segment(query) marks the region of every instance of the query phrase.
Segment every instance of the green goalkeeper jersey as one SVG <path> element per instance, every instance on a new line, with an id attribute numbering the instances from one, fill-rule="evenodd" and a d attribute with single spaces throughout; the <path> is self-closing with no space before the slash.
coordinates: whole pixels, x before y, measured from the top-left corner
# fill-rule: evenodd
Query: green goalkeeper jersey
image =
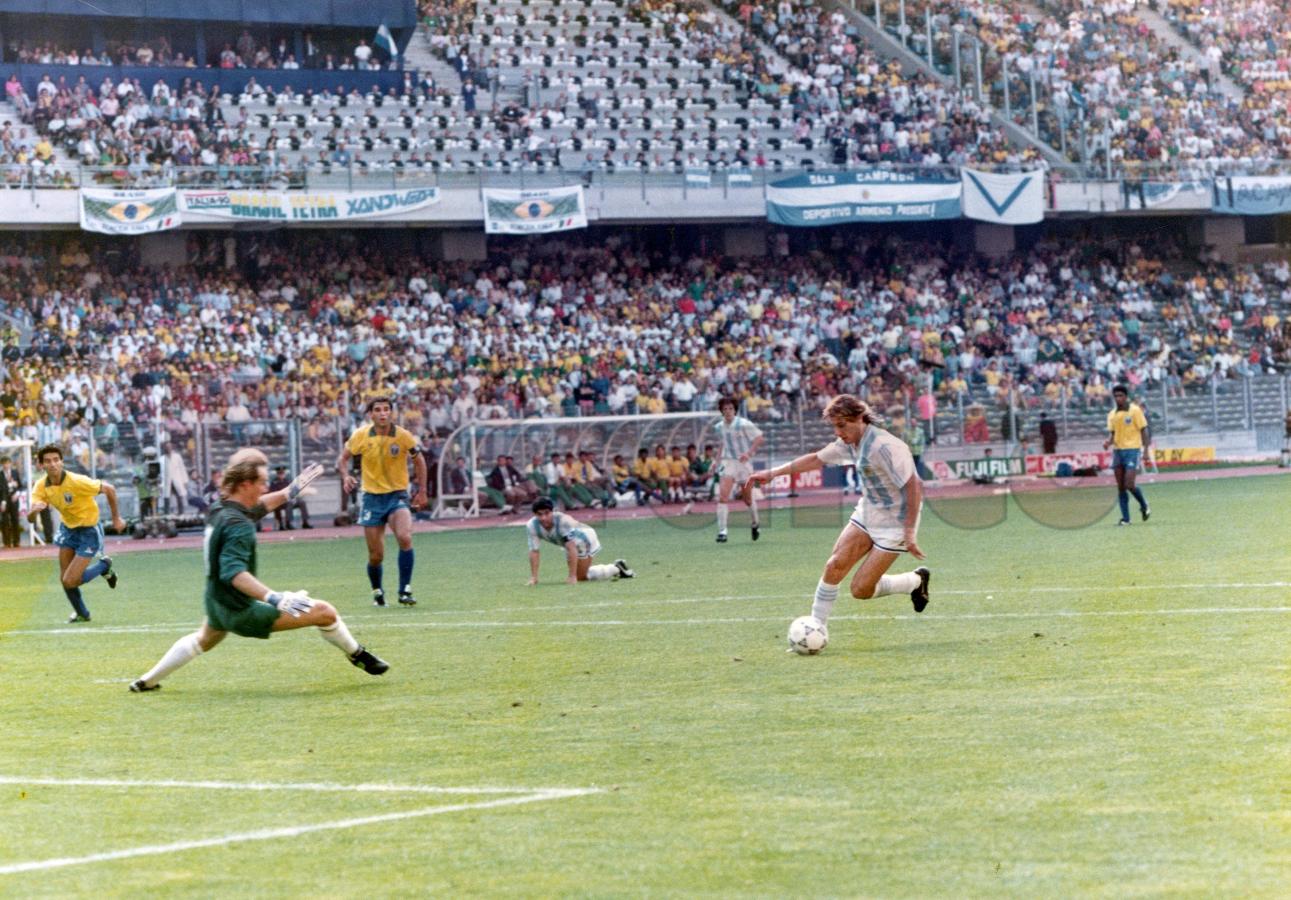
<path id="1" fill-rule="evenodd" d="M 223 499 L 213 504 L 208 514 L 204 540 L 204 561 L 206 574 L 205 603 L 209 613 L 212 605 L 235 611 L 245 610 L 254 600 L 233 586 L 231 581 L 243 571 L 256 575 L 256 545 L 254 512 L 231 500 Z"/>

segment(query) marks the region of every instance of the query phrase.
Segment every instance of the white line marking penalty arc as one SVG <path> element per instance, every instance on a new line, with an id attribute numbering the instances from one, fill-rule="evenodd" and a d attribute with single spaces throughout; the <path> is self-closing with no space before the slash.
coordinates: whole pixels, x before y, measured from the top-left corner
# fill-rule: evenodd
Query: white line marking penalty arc
<path id="1" fill-rule="evenodd" d="M 381 823 L 414 819 L 461 811 L 485 809 L 519 805 L 596 793 L 595 789 L 567 789 L 569 790 L 539 792 L 475 803 L 460 803 L 385 814 L 353 818 L 313 824 L 263 829 L 209 838 L 130 848 L 76 857 L 67 857 L 31 861 L 0 866 L 0 876 L 140 857 L 173 853 L 245 842 L 270 840 L 293 837 L 311 833 L 347 829 Z"/>

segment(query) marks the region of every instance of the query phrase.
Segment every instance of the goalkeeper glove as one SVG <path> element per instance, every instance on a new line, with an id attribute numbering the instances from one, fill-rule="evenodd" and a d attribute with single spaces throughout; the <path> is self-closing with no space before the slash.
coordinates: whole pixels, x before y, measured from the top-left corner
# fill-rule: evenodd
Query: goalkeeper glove
<path id="1" fill-rule="evenodd" d="M 265 596 L 265 601 L 269 603 L 281 611 L 297 618 L 307 613 L 312 609 L 314 601 L 304 590 L 283 592 L 271 591 Z"/>

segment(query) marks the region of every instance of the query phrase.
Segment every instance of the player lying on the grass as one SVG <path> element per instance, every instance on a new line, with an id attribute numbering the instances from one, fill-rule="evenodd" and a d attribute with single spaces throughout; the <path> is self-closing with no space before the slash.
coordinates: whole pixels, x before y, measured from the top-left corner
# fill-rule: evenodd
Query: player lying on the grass
<path id="1" fill-rule="evenodd" d="M 47 445 L 37 450 L 37 462 L 44 470 L 44 475 L 37 479 L 32 491 L 32 503 L 27 519 L 34 523 L 42 511 L 51 507 L 59 511 L 61 522 L 53 542 L 59 547 L 59 568 L 62 587 L 73 610 L 68 623 L 91 621 L 91 615 L 81 595 L 80 586 L 102 575 L 111 590 L 117 586 L 118 576 L 113 572 L 111 558 L 105 555 L 91 565 L 91 560 L 104 549 L 103 531 L 99 521 L 99 508 L 94 498 L 101 493 L 106 496 L 115 532 L 124 532 L 125 524 L 119 514 L 117 496 L 112 484 L 64 470 L 62 449 L 55 445 Z"/>
<path id="2" fill-rule="evenodd" d="M 564 513 L 556 512 L 552 501 L 544 497 L 535 501 L 532 507 L 534 514 L 526 526 L 531 574 L 528 585 L 537 585 L 540 561 L 540 542 L 545 541 L 564 549 L 568 565 L 567 583 L 632 578 L 635 574 L 623 559 L 617 559 L 613 565 L 606 564 L 592 565 L 593 558 L 601 549 L 595 530 Z"/>
<path id="3" fill-rule="evenodd" d="M 839 593 L 839 585 L 858 562 L 864 561 L 851 579 L 850 590 L 855 598 L 864 599 L 898 593 L 909 593 L 916 612 L 922 612 L 928 602 L 929 569 L 923 567 L 897 575 L 884 574 L 897 558 L 906 551 L 919 560 L 925 558 L 916 541 L 922 501 L 922 490 L 912 457 L 903 440 L 876 426 L 876 417 L 867 404 L 846 393 L 832 399 L 823 414 L 830 421 L 837 439 L 815 453 L 809 453 L 779 467 L 752 473 L 750 484 L 765 484 L 776 477 L 819 469 L 827 465 L 855 465 L 862 488 L 862 497 L 833 547 L 815 592 L 811 615 L 826 623 Z"/>
<path id="4" fill-rule="evenodd" d="M 132 693 L 159 689 L 161 680 L 201 654 L 214 648 L 231 632 L 240 636 L 266 639 L 274 632 L 317 626 L 323 639 L 343 650 L 351 663 L 374 675 L 382 675 L 389 666 L 357 643 L 334 608 L 328 603 L 309 597 L 306 591 L 274 592 L 256 578 L 255 515 L 261 514 L 268 481 L 267 465 L 243 450 L 225 470 L 221 482 L 221 499 L 213 504 L 208 515 L 204 544 L 206 575 L 205 607 L 206 619 L 197 631 L 178 639 L 155 666 L 129 686 Z M 285 503 L 293 487 L 303 491 L 322 468 L 313 467 L 304 474 L 314 473 L 301 485 L 302 478 L 280 493 Z"/>

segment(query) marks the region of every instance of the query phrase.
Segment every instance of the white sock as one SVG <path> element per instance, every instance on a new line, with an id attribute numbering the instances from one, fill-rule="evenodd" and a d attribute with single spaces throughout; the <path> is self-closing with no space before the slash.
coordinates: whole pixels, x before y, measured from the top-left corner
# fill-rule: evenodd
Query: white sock
<path id="1" fill-rule="evenodd" d="M 319 626 L 319 634 L 326 641 L 341 649 L 347 656 L 352 655 L 359 649 L 359 644 L 352 636 L 343 620 L 338 616 L 335 622 L 330 626 Z"/>
<path id="2" fill-rule="evenodd" d="M 750 503 L 750 507 L 752 519 L 752 523 L 755 525 L 759 524 L 758 504 L 756 499 L 751 498 Z"/>
<path id="3" fill-rule="evenodd" d="M 590 566 L 587 573 L 589 581 L 611 580 L 619 574 L 619 570 L 615 565 L 607 564 Z"/>
<path id="4" fill-rule="evenodd" d="M 830 585 L 826 583 L 822 577 L 816 588 L 812 606 L 812 615 L 824 623 L 828 620 L 839 593 L 839 584 Z"/>
<path id="5" fill-rule="evenodd" d="M 913 592 L 921 584 L 921 577 L 914 571 L 896 575 L 884 575 L 877 582 L 873 596 L 878 597 L 892 594 Z"/>
<path id="6" fill-rule="evenodd" d="M 717 516 L 719 533 L 724 534 L 727 532 L 727 525 L 729 513 L 729 505 L 726 503 L 719 502 L 717 506 Z"/>
<path id="7" fill-rule="evenodd" d="M 203 652 L 198 641 L 198 633 L 194 632 L 178 639 L 155 666 L 140 678 L 147 686 L 152 687 L 179 668 L 198 656 Z"/>

